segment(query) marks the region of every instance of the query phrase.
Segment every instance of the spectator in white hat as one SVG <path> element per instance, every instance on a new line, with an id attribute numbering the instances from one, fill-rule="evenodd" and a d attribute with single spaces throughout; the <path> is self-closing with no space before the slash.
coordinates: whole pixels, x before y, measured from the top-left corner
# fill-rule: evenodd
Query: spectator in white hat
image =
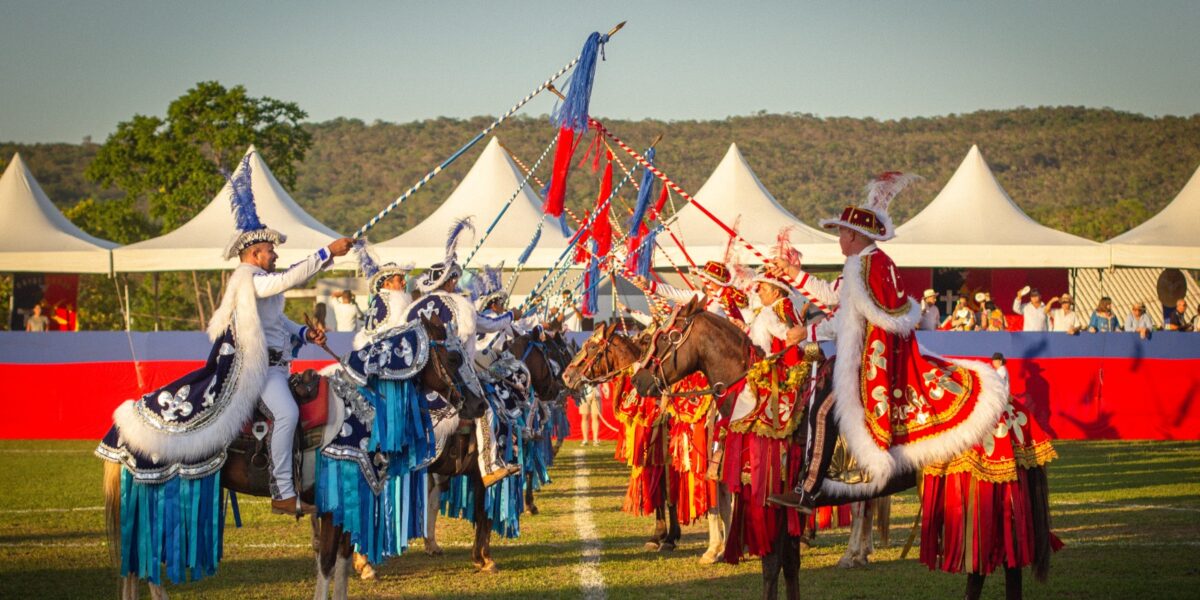
<path id="1" fill-rule="evenodd" d="M 1050 309 L 1051 325 L 1051 331 L 1066 333 L 1073 336 L 1085 328 L 1082 318 L 1074 309 L 1073 299 L 1069 293 L 1065 293 L 1060 297 L 1052 298 L 1046 306 Z M 1061 307 L 1056 309 L 1052 308 L 1054 304 L 1061 302 Z"/>
<path id="2" fill-rule="evenodd" d="M 1141 339 L 1148 339 L 1154 328 L 1153 322 L 1146 312 L 1146 307 L 1145 302 L 1137 301 L 1133 306 L 1125 324 L 1124 331 L 1129 332 L 1137 332 Z"/>
<path id="3" fill-rule="evenodd" d="M 935 290 L 931 289 L 926 289 L 923 294 L 921 305 L 921 317 L 918 326 L 918 330 L 937 330 L 941 322 L 941 318 L 940 311 L 936 305 L 937 299 L 937 294 Z"/>

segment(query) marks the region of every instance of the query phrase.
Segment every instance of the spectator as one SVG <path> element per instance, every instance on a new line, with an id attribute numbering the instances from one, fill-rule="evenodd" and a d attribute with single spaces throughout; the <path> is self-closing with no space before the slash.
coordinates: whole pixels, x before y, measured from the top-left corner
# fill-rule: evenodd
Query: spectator
<path id="1" fill-rule="evenodd" d="M 1066 333 L 1070 335 L 1078 334 L 1084 327 L 1082 320 L 1077 311 L 1074 310 L 1074 304 L 1070 294 L 1064 294 L 1060 297 L 1052 298 L 1046 307 L 1050 308 L 1051 326 L 1051 331 Z M 1055 309 L 1052 308 L 1054 304 L 1061 301 L 1061 308 Z"/>
<path id="2" fill-rule="evenodd" d="M 592 445 L 599 446 L 599 421 L 602 404 L 601 391 L 598 385 L 587 385 L 579 402 L 580 421 L 582 436 L 582 446 L 586 446 L 588 442 L 589 424 L 592 434 Z"/>
<path id="3" fill-rule="evenodd" d="M 937 293 L 932 289 L 925 289 L 921 304 L 921 317 L 918 326 L 918 330 L 937 330 L 941 321 L 940 311 L 936 305 L 937 299 Z"/>
<path id="4" fill-rule="evenodd" d="M 563 333 L 570 332 L 577 332 L 582 330 L 582 315 L 579 310 L 572 301 L 572 296 L 570 290 L 563 290 L 561 296 L 562 300 L 561 307 L 552 307 L 549 312 L 547 320 L 552 320 L 556 317 L 560 317 L 562 321 L 561 325 Z"/>
<path id="5" fill-rule="evenodd" d="M 986 305 L 988 295 L 984 292 L 977 292 L 974 296 L 975 304 L 978 309 L 974 316 L 975 318 L 975 329 L 980 331 L 987 330 L 989 322 L 989 314 Z"/>
<path id="6" fill-rule="evenodd" d="M 1124 329 L 1127 332 L 1137 332 L 1141 339 L 1148 339 L 1153 329 L 1153 323 L 1146 311 L 1146 307 L 1144 302 L 1139 301 L 1134 304 L 1128 317 Z"/>
<path id="7" fill-rule="evenodd" d="M 985 302 L 983 314 L 985 314 L 986 318 L 984 330 L 989 331 L 1007 331 L 1006 322 L 1003 312 L 999 310 L 995 303 L 988 298 Z"/>
<path id="8" fill-rule="evenodd" d="M 33 306 L 31 316 L 26 319 L 26 325 L 25 330 L 29 332 L 43 332 L 48 331 L 49 319 L 42 314 L 42 307 L 40 303 Z"/>
<path id="9" fill-rule="evenodd" d="M 1171 331 L 1180 331 L 1189 332 L 1194 330 L 1195 315 L 1190 319 L 1186 318 L 1187 304 L 1186 299 L 1180 297 L 1177 301 L 1173 312 L 1167 315 L 1165 329 Z"/>
<path id="10" fill-rule="evenodd" d="M 951 327 L 953 331 L 972 331 L 975 327 L 975 313 L 967 306 L 965 298 L 959 298 L 952 316 Z"/>
<path id="11" fill-rule="evenodd" d="M 334 301 L 332 307 L 336 323 L 336 330 L 340 332 L 354 332 L 358 330 L 360 323 L 361 311 L 355 302 L 353 293 L 348 290 L 333 293 Z"/>
<path id="12" fill-rule="evenodd" d="M 1023 316 L 1023 332 L 1044 332 L 1049 330 L 1049 320 L 1046 306 L 1042 303 L 1040 292 L 1025 285 L 1019 292 L 1013 303 L 1013 311 Z M 1029 295 L 1029 302 L 1022 302 L 1022 297 Z"/>
<path id="13" fill-rule="evenodd" d="M 992 357 L 992 364 L 994 369 L 1001 377 L 1006 387 L 1009 385 L 1009 375 L 1006 366 L 1006 360 L 1003 354 L 999 352 L 995 352 Z"/>
<path id="14" fill-rule="evenodd" d="M 1121 330 L 1120 322 L 1115 316 L 1112 311 L 1112 302 L 1110 297 L 1104 296 L 1100 301 L 1090 318 L 1088 325 L 1088 331 L 1093 332 L 1112 332 Z"/>

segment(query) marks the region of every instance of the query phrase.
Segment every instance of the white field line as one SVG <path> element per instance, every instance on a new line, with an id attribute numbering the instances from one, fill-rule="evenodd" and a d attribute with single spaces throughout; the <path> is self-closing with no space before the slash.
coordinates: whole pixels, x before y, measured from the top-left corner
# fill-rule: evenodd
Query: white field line
<path id="1" fill-rule="evenodd" d="M 83 456 L 92 454 L 92 450 L 88 449 L 73 450 L 63 449 L 39 449 L 17 448 L 0 448 L 0 454 L 76 454 Z"/>
<path id="2" fill-rule="evenodd" d="M 1072 506 L 1087 507 L 1087 506 L 1116 508 L 1128 510 L 1158 510 L 1178 512 L 1200 513 L 1200 508 L 1196 507 L 1192 507 L 1146 504 L 1141 504 L 1106 501 L 1051 501 L 1051 506 Z"/>
<path id="3" fill-rule="evenodd" d="M 589 496 L 590 488 L 589 478 L 590 470 L 585 466 L 583 449 L 578 448 L 573 451 L 575 467 L 574 483 L 575 487 L 574 519 L 579 537 L 583 545 L 580 564 L 576 568 L 585 600 L 603 600 L 607 598 L 603 576 L 598 569 L 601 552 L 601 542 L 592 515 Z"/>

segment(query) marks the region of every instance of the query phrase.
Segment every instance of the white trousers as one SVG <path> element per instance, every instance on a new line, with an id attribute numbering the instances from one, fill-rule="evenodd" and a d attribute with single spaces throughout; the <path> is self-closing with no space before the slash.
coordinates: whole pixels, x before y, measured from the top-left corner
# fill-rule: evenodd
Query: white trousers
<path id="1" fill-rule="evenodd" d="M 296 496 L 292 470 L 293 443 L 299 419 L 299 410 L 288 385 L 289 368 L 285 366 L 273 366 L 268 368 L 266 381 L 262 394 L 262 399 L 269 413 L 267 417 L 273 420 L 273 429 L 270 435 L 270 449 L 272 482 L 270 488 L 273 499 L 286 499 Z"/>

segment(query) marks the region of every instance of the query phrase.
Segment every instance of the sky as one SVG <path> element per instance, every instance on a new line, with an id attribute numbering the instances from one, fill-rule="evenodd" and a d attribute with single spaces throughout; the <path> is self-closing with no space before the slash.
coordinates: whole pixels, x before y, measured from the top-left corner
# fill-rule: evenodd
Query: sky
<path id="1" fill-rule="evenodd" d="M 88 135 L 98 142 L 135 114 L 164 115 L 167 105 L 201 80 L 244 85 L 250 93 L 298 103 L 314 122 L 340 117 L 401 122 L 431 118 L 498 115 L 576 55 L 588 33 L 628 20 L 628 26 L 612 39 L 597 72 L 591 112 L 607 118 L 716 119 L 765 111 L 890 119 L 1020 107 L 1070 105 L 1111 108 L 1155 116 L 1200 114 L 1200 1 L 1137 1 L 1071 0 L 984 2 L 803 2 L 799 1 L 587 2 L 335 2 L 116 1 L 0 0 L 0 141 L 77 143 Z M 531 116 L 550 112 L 554 99 L 544 94 L 524 109 Z"/>

